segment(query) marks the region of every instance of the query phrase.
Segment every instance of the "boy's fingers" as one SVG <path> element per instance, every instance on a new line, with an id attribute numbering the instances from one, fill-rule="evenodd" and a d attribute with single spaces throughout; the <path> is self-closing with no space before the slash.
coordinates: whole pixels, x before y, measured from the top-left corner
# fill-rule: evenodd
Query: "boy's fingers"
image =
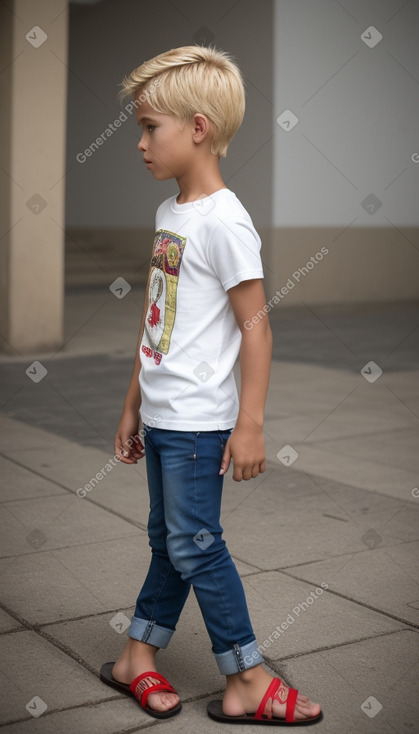
<path id="1" fill-rule="evenodd" d="M 144 445 L 138 435 L 134 437 L 135 445 L 135 450 L 140 453 L 143 453 L 144 451 Z"/>
<path id="2" fill-rule="evenodd" d="M 227 471 L 229 467 L 231 459 L 231 454 L 230 449 L 228 443 L 227 444 L 225 448 L 223 456 L 219 473 L 219 475 L 224 475 Z"/>
<path id="3" fill-rule="evenodd" d="M 256 478 L 259 474 L 259 473 L 263 473 L 266 469 L 266 462 L 265 460 L 259 464 L 249 465 L 235 465 L 233 473 L 233 478 L 235 481 L 248 480 L 252 478 Z"/>
<path id="4" fill-rule="evenodd" d="M 125 440 L 119 435 L 116 435 L 114 443 L 114 449 L 115 455 L 119 458 L 122 463 L 130 464 L 137 463 L 137 458 L 142 458 L 143 454 L 139 453 L 143 447 L 139 437 L 130 437 Z"/>

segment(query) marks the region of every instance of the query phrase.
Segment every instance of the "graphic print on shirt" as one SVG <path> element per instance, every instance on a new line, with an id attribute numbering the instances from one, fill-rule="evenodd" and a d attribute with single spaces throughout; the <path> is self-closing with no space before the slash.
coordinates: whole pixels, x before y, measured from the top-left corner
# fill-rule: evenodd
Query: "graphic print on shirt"
<path id="1" fill-rule="evenodd" d="M 149 357 L 153 356 L 156 364 L 160 363 L 163 354 L 168 354 L 171 336 L 175 320 L 178 282 L 181 263 L 186 239 L 174 233 L 164 230 L 158 230 L 155 235 L 153 246 L 148 285 L 148 305 L 144 326 L 142 352 Z"/>

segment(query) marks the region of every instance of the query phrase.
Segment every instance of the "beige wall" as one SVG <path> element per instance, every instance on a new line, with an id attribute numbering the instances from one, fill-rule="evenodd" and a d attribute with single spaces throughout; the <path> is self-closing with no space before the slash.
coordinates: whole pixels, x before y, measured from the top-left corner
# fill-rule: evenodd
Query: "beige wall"
<path id="1" fill-rule="evenodd" d="M 15 0 L 7 8 L 1 3 L 2 32 L 7 40 L 1 47 L 1 65 L 6 69 L 0 77 L 3 95 L 2 126 L 0 140 L 2 160 L 6 163 L 6 173 L 2 175 L 2 195 L 1 248 L 2 252 L 1 315 L 2 350 L 6 352 L 24 354 L 34 350 L 58 347 L 62 342 L 64 282 L 64 212 L 67 56 L 67 2 Z M 26 37 L 28 33 L 36 44 L 41 37 L 41 32 L 35 29 L 38 25 L 48 38 L 36 48 Z"/>
<path id="2" fill-rule="evenodd" d="M 302 303 L 310 305 L 364 303 L 415 300 L 419 294 L 419 269 L 418 264 L 419 228 L 403 228 L 403 233 L 391 227 L 346 228 L 340 227 L 323 227 L 289 228 L 274 228 L 266 237 L 271 237 L 272 269 L 268 271 L 265 284 L 267 301 L 279 290 L 281 308 Z"/>

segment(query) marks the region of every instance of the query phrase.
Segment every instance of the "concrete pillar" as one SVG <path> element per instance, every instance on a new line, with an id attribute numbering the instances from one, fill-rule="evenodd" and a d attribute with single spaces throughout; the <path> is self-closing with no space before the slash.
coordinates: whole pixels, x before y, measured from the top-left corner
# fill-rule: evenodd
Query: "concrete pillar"
<path id="1" fill-rule="evenodd" d="M 57 348 L 63 341 L 65 213 L 64 209 L 68 26 L 68 0 L 12 0 L 7 5 L 0 3 L 0 92 L 2 100 L 2 118 L 0 124 L 0 222 L 0 350 L 10 354 L 25 354 Z"/>

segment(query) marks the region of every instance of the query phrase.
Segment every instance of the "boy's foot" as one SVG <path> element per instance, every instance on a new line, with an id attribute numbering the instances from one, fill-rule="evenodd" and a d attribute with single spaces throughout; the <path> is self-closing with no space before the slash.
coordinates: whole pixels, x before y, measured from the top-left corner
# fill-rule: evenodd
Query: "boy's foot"
<path id="1" fill-rule="evenodd" d="M 139 675 L 149 671 L 157 672 L 154 659 L 156 653 L 158 648 L 130 638 L 126 647 L 112 668 L 112 675 L 118 682 L 130 685 Z M 178 705 L 180 700 L 178 695 L 174 693 L 164 692 L 156 692 L 149 694 L 147 701 L 147 705 L 152 709 L 159 712 L 165 712 Z M 150 676 L 145 679 L 145 685 L 149 682 L 152 684 L 160 684 L 159 680 Z"/>
<path id="2" fill-rule="evenodd" d="M 239 716 L 256 712 L 274 678 L 261 666 L 256 666 L 245 671 L 227 677 L 227 685 L 222 704 L 222 712 L 228 716 Z M 299 721 L 320 717 L 321 709 L 320 705 L 311 701 L 308 697 L 299 693 L 295 701 L 294 720 Z M 273 717 L 285 719 L 288 693 L 290 689 L 286 684 L 282 683 L 277 695 L 274 696 L 271 708 L 269 702 L 270 698 L 267 702 L 267 707 Z"/>

